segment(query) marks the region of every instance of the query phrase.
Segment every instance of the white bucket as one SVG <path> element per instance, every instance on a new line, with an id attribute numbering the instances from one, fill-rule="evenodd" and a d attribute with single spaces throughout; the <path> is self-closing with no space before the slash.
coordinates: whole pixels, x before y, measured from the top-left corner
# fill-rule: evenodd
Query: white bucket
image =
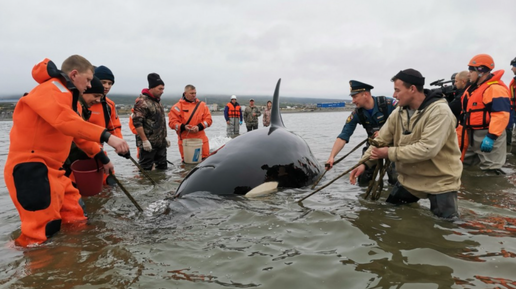
<path id="1" fill-rule="evenodd" d="M 202 139 L 192 138 L 190 139 L 186 139 L 182 140 L 184 161 L 185 163 L 194 164 L 198 163 L 202 161 L 202 149 L 203 143 Z"/>

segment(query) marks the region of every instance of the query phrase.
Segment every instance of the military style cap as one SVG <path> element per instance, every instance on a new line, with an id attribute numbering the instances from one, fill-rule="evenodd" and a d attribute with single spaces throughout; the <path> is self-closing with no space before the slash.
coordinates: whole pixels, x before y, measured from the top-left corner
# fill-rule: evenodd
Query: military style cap
<path id="1" fill-rule="evenodd" d="M 350 86 L 350 96 L 360 93 L 364 91 L 369 91 L 374 88 L 374 87 L 368 84 L 358 81 L 354 80 L 350 80 L 349 82 Z"/>

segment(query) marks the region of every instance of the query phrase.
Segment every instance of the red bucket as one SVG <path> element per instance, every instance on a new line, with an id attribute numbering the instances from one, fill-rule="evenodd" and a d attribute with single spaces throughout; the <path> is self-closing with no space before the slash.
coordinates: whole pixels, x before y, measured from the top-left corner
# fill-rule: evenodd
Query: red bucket
<path id="1" fill-rule="evenodd" d="M 71 168 L 73 172 L 75 178 L 75 182 L 79 191 L 82 196 L 93 196 L 101 192 L 103 183 L 103 165 L 98 163 L 95 159 L 87 159 L 85 160 L 78 160 L 72 163 Z"/>

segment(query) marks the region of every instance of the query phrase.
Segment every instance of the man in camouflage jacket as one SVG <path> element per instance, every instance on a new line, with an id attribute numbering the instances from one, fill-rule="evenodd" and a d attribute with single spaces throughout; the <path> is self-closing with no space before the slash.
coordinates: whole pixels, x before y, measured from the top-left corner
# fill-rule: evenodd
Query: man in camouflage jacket
<path id="1" fill-rule="evenodd" d="M 164 90 L 164 84 L 159 75 L 155 73 L 148 74 L 149 89 L 143 89 L 141 94 L 134 105 L 132 119 L 136 132 L 136 143 L 139 153 L 139 163 L 144 170 L 151 170 L 155 163 L 157 169 L 167 169 L 167 148 L 171 145 L 167 139 L 166 116 L 162 105 L 160 102 L 160 98 Z"/>
<path id="2" fill-rule="evenodd" d="M 244 119 L 246 123 L 247 130 L 248 132 L 253 130 L 258 129 L 258 118 L 261 114 L 260 110 L 255 106 L 254 105 L 254 99 L 250 99 L 249 106 L 246 107 L 244 113 Z"/>

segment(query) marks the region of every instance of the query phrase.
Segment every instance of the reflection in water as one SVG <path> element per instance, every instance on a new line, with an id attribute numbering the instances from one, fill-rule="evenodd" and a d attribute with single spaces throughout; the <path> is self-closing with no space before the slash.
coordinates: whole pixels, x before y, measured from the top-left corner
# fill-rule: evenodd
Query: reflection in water
<path id="1" fill-rule="evenodd" d="M 453 230 L 446 228 L 454 225 L 438 219 L 419 208 L 417 204 L 406 206 L 395 206 L 388 204 L 379 204 L 363 201 L 364 208 L 360 210 L 355 218 L 349 218 L 351 223 L 371 238 L 375 245 L 370 245 L 370 260 L 365 262 L 348 259 L 340 261 L 346 265 L 354 264 L 357 271 L 374 273 L 378 276 L 370 280 L 372 288 L 392 288 L 389 286 L 400 286 L 404 284 L 436 284 L 441 288 L 450 288 L 454 283 L 453 274 L 454 270 L 445 263 L 439 265 L 423 264 L 411 260 L 409 256 L 423 248 L 432 254 L 440 254 L 450 256 L 460 254 L 467 248 L 478 246 L 477 242 L 469 240 L 452 241 L 446 237 L 454 234 Z"/>
<path id="2" fill-rule="evenodd" d="M 19 274 L 11 286 L 15 288 L 73 288 L 80 285 L 101 286 L 108 286 L 114 288 L 127 288 L 137 282 L 145 266 L 135 259 L 132 253 L 126 248 L 127 244 L 120 237 L 115 235 L 100 222 L 95 222 L 82 232 L 72 231 L 65 227 L 60 234 L 44 245 L 33 248 L 24 249 L 23 253 L 24 265 L 23 273 Z"/>
<path id="3" fill-rule="evenodd" d="M 502 285 L 504 287 L 497 286 L 492 288 L 507 288 L 509 289 L 516 288 L 516 281 L 508 279 L 502 278 L 494 278 L 492 277 L 475 275 L 475 278 L 481 281 L 486 284 L 498 285 Z M 467 285 L 471 285 L 473 284 L 469 284 Z"/>
<path id="4" fill-rule="evenodd" d="M 129 160 L 116 159 L 116 176 L 145 210 L 140 214 L 119 188 L 107 189 L 97 196 L 85 199 L 90 220 L 84 230 L 65 228 L 45 245 L 24 250 L 12 247 L 12 241 L 19 233 L 19 218 L 4 186 L 0 188 L 0 237 L 4 245 L 0 249 L 0 288 L 245 288 L 249 287 L 272 288 L 515 288 L 516 244 L 516 189 L 513 165 L 516 159 L 510 155 L 505 171 L 508 175 L 490 175 L 474 170 L 465 170 L 459 195 L 460 221 L 452 223 L 436 219 L 428 210 L 429 202 L 425 200 L 410 206 L 393 206 L 384 202 L 389 190 L 387 186 L 380 200 L 375 202 L 363 200 L 364 188 L 353 186 L 343 177 L 299 206 L 295 200 L 313 191 L 308 187 L 281 190 L 275 194 L 251 200 L 238 196 L 229 198 L 202 194 L 192 194 L 180 199 L 169 200 L 170 192 L 174 192 L 191 167 L 181 164 L 177 146 L 168 149 L 169 160 L 173 162 L 166 171 L 152 171 L 150 176 L 159 183 L 154 187 Z M 346 112 L 327 113 L 284 114 L 285 125 L 309 143 L 315 159 L 324 162 L 335 138 L 347 116 Z M 359 161 L 360 153 L 350 155 L 342 163 L 326 173 L 324 182 L 331 180 Z M 0 131 L 6 132 L 0 140 L 0 167 L 5 163 L 10 123 L 0 122 Z M 225 123 L 222 116 L 214 116 L 214 124 L 207 132 L 211 140 L 225 135 Z M 307 168 L 295 161 L 287 161 L 288 168 L 267 168 L 279 176 Z M 352 148 L 367 135 L 357 132 L 348 145 Z M 135 137 L 124 126 L 124 137 L 132 141 Z M 221 138 L 215 149 L 226 139 Z"/>

